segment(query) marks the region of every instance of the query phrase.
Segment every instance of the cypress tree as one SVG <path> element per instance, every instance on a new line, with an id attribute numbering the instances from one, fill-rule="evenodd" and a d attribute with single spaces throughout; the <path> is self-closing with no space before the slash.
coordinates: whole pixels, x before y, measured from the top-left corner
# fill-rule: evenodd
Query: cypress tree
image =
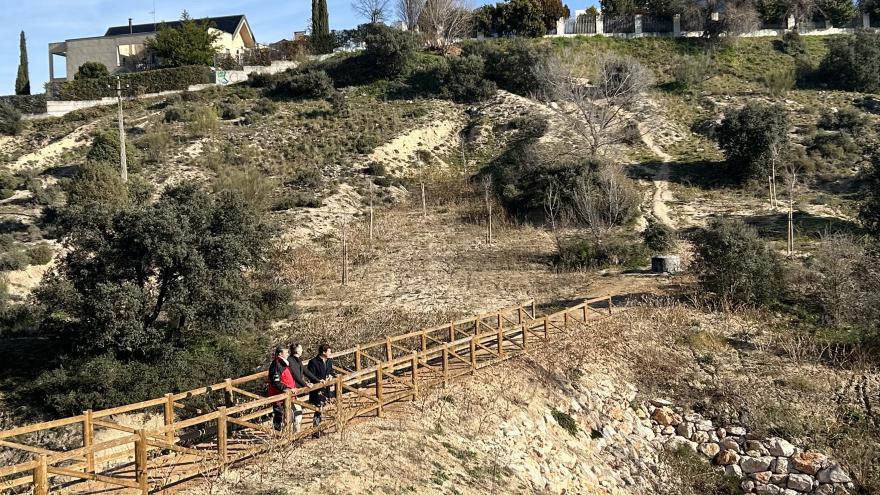
<path id="1" fill-rule="evenodd" d="M 319 53 L 324 53 L 332 51 L 332 46 L 329 28 L 329 20 L 327 4 L 326 0 L 312 0 L 312 45 L 314 50 Z"/>
<path id="2" fill-rule="evenodd" d="M 22 30 L 20 36 L 20 61 L 15 86 L 15 93 L 18 95 L 30 95 L 30 86 L 25 34 Z"/>

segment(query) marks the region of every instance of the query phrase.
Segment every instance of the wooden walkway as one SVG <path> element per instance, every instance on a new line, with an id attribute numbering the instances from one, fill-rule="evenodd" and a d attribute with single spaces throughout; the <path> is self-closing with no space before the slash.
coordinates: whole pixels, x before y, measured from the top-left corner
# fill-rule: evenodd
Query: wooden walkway
<path id="1" fill-rule="evenodd" d="M 317 433 L 311 426 L 315 407 L 308 403 L 308 393 L 327 384 L 289 391 L 286 395 L 264 398 L 266 371 L 181 393 L 100 411 L 87 411 L 78 416 L 0 431 L 0 449 L 11 449 L 27 453 L 33 460 L 0 467 L 0 489 L 37 494 L 133 493 L 144 494 L 169 491 L 188 480 L 217 471 L 271 449 L 280 442 L 288 442 Z M 385 409 L 396 402 L 415 399 L 423 390 L 433 387 L 446 387 L 459 378 L 552 341 L 599 318 L 612 315 L 611 297 L 605 295 L 539 318 L 536 314 L 534 301 L 435 327 L 398 335 L 333 354 L 337 378 L 329 384 L 337 397 L 322 409 L 321 432 L 341 432 L 350 422 L 373 416 L 384 416 Z M 53 451 L 34 439 L 45 438 L 45 431 L 74 428 L 81 438 L 83 447 L 67 451 Z M 303 408 L 303 431 L 294 432 L 291 424 L 285 423 L 282 433 L 271 429 L 272 404 L 282 402 L 289 419 L 295 404 Z M 164 419 L 164 426 L 136 429 L 111 421 L 115 415 L 149 413 Z M 113 430 L 119 437 L 95 443 L 96 430 Z"/>

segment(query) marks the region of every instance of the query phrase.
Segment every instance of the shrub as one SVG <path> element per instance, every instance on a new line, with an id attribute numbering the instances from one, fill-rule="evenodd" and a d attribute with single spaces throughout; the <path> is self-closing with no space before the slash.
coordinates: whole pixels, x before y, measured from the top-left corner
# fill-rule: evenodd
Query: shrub
<path id="1" fill-rule="evenodd" d="M 785 32 L 782 38 L 781 45 L 780 45 L 783 52 L 794 57 L 801 57 L 807 54 L 807 48 L 802 36 L 795 30 Z"/>
<path id="2" fill-rule="evenodd" d="M 0 271 L 13 271 L 25 269 L 29 265 L 31 260 L 28 254 L 17 246 L 12 246 L 0 255 Z"/>
<path id="3" fill-rule="evenodd" d="M 4 102 L 0 102 L 0 134 L 9 135 L 13 136 L 19 134 L 24 129 L 24 124 L 21 118 L 21 113 L 11 105 Z"/>
<path id="4" fill-rule="evenodd" d="M 864 174 L 862 185 L 865 193 L 863 201 L 860 209 L 859 216 L 863 226 L 875 236 L 880 237 L 880 153 L 875 153 L 872 164 Z"/>
<path id="5" fill-rule="evenodd" d="M 91 162 L 110 163 L 119 163 L 120 157 L 120 144 L 118 131 L 105 130 L 94 137 L 90 148 L 86 155 L 86 159 Z M 126 146 L 126 160 L 130 167 L 136 162 L 133 147 Z"/>
<path id="6" fill-rule="evenodd" d="M 782 262 L 778 254 L 770 249 L 758 236 L 757 231 L 739 220 L 717 218 L 697 237 L 696 256 L 696 268 L 700 282 L 703 288 L 727 303 L 764 305 L 776 301 L 782 293 Z"/>
<path id="7" fill-rule="evenodd" d="M 129 73 L 120 75 L 124 87 L 128 87 L 131 94 L 141 94 L 175 90 L 185 90 L 192 85 L 214 83 L 214 76 L 209 67 L 205 66 L 185 66 L 180 67 Z M 115 76 L 111 77 L 91 79 L 82 79 L 70 81 L 47 83 L 47 90 L 55 99 L 64 100 L 91 100 L 115 96 L 116 92 L 116 80 Z"/>
<path id="8" fill-rule="evenodd" d="M 740 486 L 741 481 L 738 477 L 726 476 L 718 472 L 696 452 L 685 445 L 681 445 L 676 448 L 667 447 L 661 450 L 659 458 L 663 464 L 669 467 L 670 485 L 677 486 L 679 495 L 739 495 L 743 493 Z"/>
<path id="9" fill-rule="evenodd" d="M 493 96 L 497 89 L 495 83 L 485 78 L 485 71 L 483 59 L 475 55 L 464 56 L 451 58 L 446 66 L 439 70 L 438 78 L 441 82 L 440 86 L 443 91 L 444 95 L 457 102 L 464 103 L 472 103 L 485 100 Z"/>
<path id="10" fill-rule="evenodd" d="M 619 238 L 606 238 L 601 243 L 592 238 L 576 238 L 559 241 L 557 264 L 568 269 L 594 269 L 619 266 L 632 269 L 649 264 L 649 254 L 642 244 L 631 239 Z"/>
<path id="11" fill-rule="evenodd" d="M 837 89 L 872 93 L 880 90 L 880 34 L 865 32 L 859 32 L 854 36 L 847 36 L 835 37 L 829 40 L 828 51 L 821 63 L 818 72 L 821 82 Z"/>
<path id="12" fill-rule="evenodd" d="M 466 43 L 462 49 L 462 56 L 479 55 L 485 62 L 486 77 L 496 83 L 498 87 L 517 94 L 528 96 L 541 92 L 543 85 L 534 68 L 543 66 L 550 55 L 550 48 L 545 45 L 531 43 L 521 39 L 515 39 L 504 46 L 494 42 L 485 41 Z"/>
<path id="13" fill-rule="evenodd" d="M 678 58 L 671 69 L 671 75 L 675 83 L 682 89 L 699 89 L 703 83 L 718 74 L 718 68 L 713 58 L 704 54 L 703 55 L 683 56 Z"/>
<path id="14" fill-rule="evenodd" d="M 856 135 L 862 132 L 868 125 L 869 121 L 866 115 L 855 108 L 849 107 L 845 107 L 836 111 L 824 110 L 817 123 L 818 127 L 825 130 L 844 131 L 852 135 Z"/>
<path id="15" fill-rule="evenodd" d="M 573 417 L 570 415 L 554 408 L 551 413 L 553 417 L 561 427 L 573 436 L 576 436 L 578 432 L 578 427 Z"/>
<path id="16" fill-rule="evenodd" d="M 92 79 L 109 78 L 110 74 L 107 67 L 102 63 L 89 61 L 82 64 L 74 75 L 74 80 Z"/>
<path id="17" fill-rule="evenodd" d="M 241 106 L 234 103 L 225 102 L 220 104 L 220 117 L 225 120 L 231 120 L 236 119 L 242 116 L 244 112 L 243 108 Z"/>
<path id="18" fill-rule="evenodd" d="M 656 253 L 663 253 L 675 248 L 677 237 L 675 230 L 664 223 L 650 219 L 646 228 L 642 234 L 643 240 L 647 248 Z"/>
<path id="19" fill-rule="evenodd" d="M 750 101 L 742 110 L 735 110 L 726 115 L 717 131 L 719 145 L 724 152 L 727 160 L 728 174 L 736 183 L 742 183 L 750 179 L 764 181 L 770 174 L 773 161 L 780 159 L 787 150 L 788 142 L 789 121 L 785 108 L 780 105 L 768 105 Z"/>
<path id="20" fill-rule="evenodd" d="M 767 89 L 771 96 L 778 97 L 783 95 L 795 87 L 796 80 L 795 73 L 792 69 L 782 68 L 768 69 L 762 77 L 761 80 Z"/>
<path id="21" fill-rule="evenodd" d="M 378 78 L 394 78 L 406 74 L 415 59 L 419 46 L 415 36 L 411 33 L 382 25 L 373 25 L 365 38 L 366 47 L 362 56 L 370 74 Z"/>
<path id="22" fill-rule="evenodd" d="M 273 84 L 269 92 L 273 96 L 289 98 L 324 98 L 330 95 L 333 90 L 333 82 L 324 70 L 306 69 L 302 70 L 296 69 L 285 71 Z"/>
<path id="23" fill-rule="evenodd" d="M 275 80 L 275 78 L 273 75 L 266 73 L 259 73 L 253 72 L 248 75 L 248 79 L 247 81 L 249 86 L 255 88 L 266 88 L 271 86 Z"/>
<path id="24" fill-rule="evenodd" d="M 173 138 L 164 125 L 158 124 L 151 128 L 138 139 L 135 143 L 138 148 L 146 159 L 152 162 L 158 162 L 162 157 L 171 144 Z"/>
<path id="25" fill-rule="evenodd" d="M 167 123 L 178 122 L 187 120 L 188 111 L 187 108 L 179 104 L 175 104 L 168 107 L 165 112 L 163 120 Z"/>
<path id="26" fill-rule="evenodd" d="M 266 98 L 261 98 L 254 104 L 253 111 L 259 114 L 264 115 L 270 115 L 275 113 L 278 109 L 278 105 L 270 99 Z"/>
<path id="27" fill-rule="evenodd" d="M 52 259 L 53 255 L 53 251 L 49 245 L 45 244 L 40 244 L 30 248 L 27 252 L 30 264 L 35 265 L 44 265 L 49 263 Z"/>
<path id="28" fill-rule="evenodd" d="M 216 131 L 219 125 L 219 119 L 216 111 L 211 106 L 201 106 L 189 113 L 187 121 L 186 127 L 190 135 L 194 137 L 205 137 L 210 135 Z"/>
<path id="29" fill-rule="evenodd" d="M 23 114 L 43 114 L 47 112 L 46 95 L 44 94 L 37 94 L 35 95 L 16 95 L 0 96 L 0 102 L 4 102 L 7 103 Z"/>
<path id="30" fill-rule="evenodd" d="M 271 194 L 274 188 L 273 182 L 257 169 L 249 168 L 242 170 L 228 168 L 220 171 L 211 188 L 216 192 L 227 191 L 233 191 L 246 203 L 250 205 L 257 211 L 264 211 L 269 207 Z"/>
<path id="31" fill-rule="evenodd" d="M 321 206 L 321 200 L 313 191 L 291 191 L 284 196 L 277 199 L 273 204 L 271 208 L 272 211 L 285 211 L 290 209 L 299 207 L 312 208 L 316 208 Z"/>

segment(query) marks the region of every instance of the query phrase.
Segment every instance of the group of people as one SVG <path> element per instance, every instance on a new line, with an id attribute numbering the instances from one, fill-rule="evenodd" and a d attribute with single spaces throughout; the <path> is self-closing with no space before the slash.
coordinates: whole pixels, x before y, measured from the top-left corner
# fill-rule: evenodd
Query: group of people
<path id="1" fill-rule="evenodd" d="M 284 394 L 286 390 L 307 387 L 316 384 L 327 382 L 335 378 L 333 371 L 333 361 L 330 356 L 332 351 L 331 347 L 325 343 L 318 346 L 317 355 L 304 366 L 302 360 L 303 347 L 297 343 L 292 343 L 289 348 L 282 346 L 276 347 L 274 351 L 274 357 L 268 369 L 268 392 L 269 396 Z M 332 397 L 334 393 L 329 386 L 313 390 L 309 394 L 309 403 L 318 408 L 313 417 L 313 424 L 316 428 L 315 436 L 320 436 L 321 410 Z M 283 402 L 279 401 L 273 404 L 273 425 L 276 430 L 281 431 L 283 425 L 285 411 Z M 303 411 L 301 405 L 293 404 L 293 424 L 295 433 L 300 431 Z"/>

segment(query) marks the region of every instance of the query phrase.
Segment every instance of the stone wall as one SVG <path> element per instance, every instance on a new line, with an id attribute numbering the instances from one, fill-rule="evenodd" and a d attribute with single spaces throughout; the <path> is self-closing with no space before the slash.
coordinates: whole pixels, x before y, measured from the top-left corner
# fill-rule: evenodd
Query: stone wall
<path id="1" fill-rule="evenodd" d="M 834 495 L 848 494 L 854 487 L 850 478 L 838 464 L 833 462 L 822 453 L 805 451 L 778 437 L 765 438 L 751 433 L 741 426 L 730 425 L 718 427 L 697 413 L 685 413 L 668 402 L 657 399 L 647 406 L 653 428 L 658 440 L 667 448 L 677 448 L 683 445 L 703 455 L 727 475 L 743 478 L 741 486 L 745 493 L 796 495 L 801 494 Z"/>

